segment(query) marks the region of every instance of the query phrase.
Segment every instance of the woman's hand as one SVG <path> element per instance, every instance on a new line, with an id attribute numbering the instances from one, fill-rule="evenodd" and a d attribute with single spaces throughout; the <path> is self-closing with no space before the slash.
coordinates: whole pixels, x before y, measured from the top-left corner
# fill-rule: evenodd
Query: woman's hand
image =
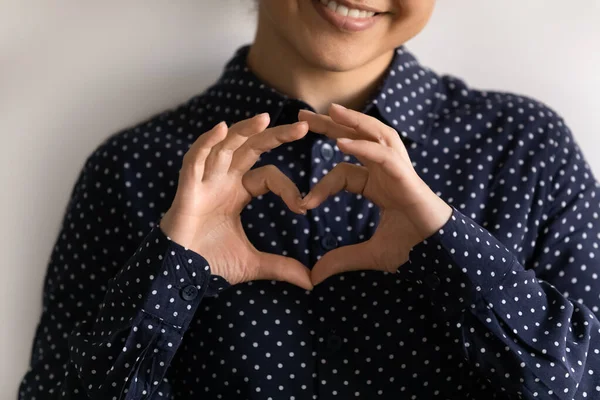
<path id="1" fill-rule="evenodd" d="M 393 272 L 408 260 L 408 255 L 411 248 L 436 232 L 447 222 L 452 213 L 452 208 L 431 190 L 415 171 L 404 145 L 397 131 L 373 117 L 334 104 L 330 107 L 329 116 L 313 113 L 307 110 L 300 110 L 299 119 L 308 122 L 311 131 L 337 139 L 337 144 L 341 151 L 353 155 L 361 162 L 362 166 L 343 162 L 337 165 L 315 185 L 300 205 L 307 209 L 315 208 L 331 195 L 345 189 L 353 193 L 362 194 L 380 207 L 380 222 L 372 237 L 364 242 L 335 249 L 327 253 L 316 263 L 311 272 L 313 284 L 317 284 L 332 275 L 351 270 L 371 269 Z"/>
<path id="2" fill-rule="evenodd" d="M 308 131 L 308 124 L 303 122 L 266 129 L 269 123 L 269 116 L 265 113 L 239 122 L 229 127 L 223 122 L 199 137 L 184 156 L 179 176 L 178 187 L 173 203 L 160 222 L 160 229 L 177 243 L 198 253 L 208 261 L 212 273 L 224 277 L 230 284 L 263 279 L 285 281 L 306 289 L 312 289 L 309 269 L 293 258 L 258 251 L 247 238 L 241 223 L 240 213 L 253 197 L 271 191 L 280 196 L 290 209 L 298 213 L 306 213 L 299 206 L 301 195 L 295 184 L 277 168 L 271 165 L 250 170 L 263 152 L 275 148 L 281 144 L 302 138 Z"/>

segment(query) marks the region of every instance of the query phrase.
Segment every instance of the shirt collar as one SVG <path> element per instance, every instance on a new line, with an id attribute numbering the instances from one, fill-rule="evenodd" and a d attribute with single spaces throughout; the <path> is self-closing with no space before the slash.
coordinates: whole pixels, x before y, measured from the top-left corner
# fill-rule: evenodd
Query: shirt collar
<path id="1" fill-rule="evenodd" d="M 378 88 L 367 102 L 363 112 L 375 116 L 393 128 L 403 137 L 422 144 L 427 143 L 437 104 L 441 95 L 439 91 L 440 79 L 436 73 L 420 64 L 415 57 L 402 45 L 395 49 L 393 58 Z M 272 126 L 287 103 L 298 102 L 301 108 L 311 108 L 301 100 L 286 95 L 269 86 L 254 74 L 249 68 L 246 60 L 251 44 L 246 44 L 239 47 L 227 62 L 221 75 L 210 89 L 218 95 L 230 98 L 235 97 L 237 103 L 244 102 L 245 118 L 259 113 L 268 112 L 271 117 Z M 252 95 L 248 94 L 250 89 Z"/>

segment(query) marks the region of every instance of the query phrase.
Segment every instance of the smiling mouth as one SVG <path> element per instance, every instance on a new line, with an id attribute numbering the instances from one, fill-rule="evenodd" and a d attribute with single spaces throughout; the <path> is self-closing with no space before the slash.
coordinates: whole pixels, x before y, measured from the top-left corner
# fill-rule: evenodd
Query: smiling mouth
<path id="1" fill-rule="evenodd" d="M 364 7 L 361 9 L 351 7 L 357 7 L 346 0 L 311 0 L 311 1 L 322 18 L 339 31 L 345 33 L 366 31 L 378 24 L 388 13 L 369 7 Z"/>
<path id="2" fill-rule="evenodd" d="M 348 17 L 358 19 L 367 19 L 372 17 L 376 15 L 382 14 L 382 12 L 377 12 L 377 11 L 358 8 L 352 8 L 340 2 L 337 2 L 333 0 L 317 0 L 322 4 L 336 14 L 342 17 Z"/>

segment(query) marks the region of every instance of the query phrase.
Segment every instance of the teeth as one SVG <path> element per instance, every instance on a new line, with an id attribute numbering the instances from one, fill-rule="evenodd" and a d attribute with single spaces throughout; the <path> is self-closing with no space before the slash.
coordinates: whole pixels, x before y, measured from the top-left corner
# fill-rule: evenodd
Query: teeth
<path id="1" fill-rule="evenodd" d="M 350 9 L 343 5 L 338 5 L 335 1 L 331 0 L 319 0 L 322 4 L 327 6 L 329 9 L 342 16 L 347 16 L 353 18 L 368 18 L 373 17 L 375 13 L 370 11 L 355 9 Z"/>

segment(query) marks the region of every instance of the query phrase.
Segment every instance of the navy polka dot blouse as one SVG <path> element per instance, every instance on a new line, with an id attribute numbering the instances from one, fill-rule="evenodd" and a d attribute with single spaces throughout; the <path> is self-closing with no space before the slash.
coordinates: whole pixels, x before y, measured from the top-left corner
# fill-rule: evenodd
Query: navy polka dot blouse
<path id="1" fill-rule="evenodd" d="M 308 291 L 284 282 L 264 280 L 233 285 L 213 273 L 205 258 L 169 239 L 157 225 L 174 198 L 183 156 L 197 137 L 223 119 L 229 124 L 268 111 L 273 125 L 296 122 L 299 108 L 312 109 L 308 104 L 270 88 L 247 68 L 248 44 L 238 48 L 215 83 L 197 96 L 136 126 L 109 136 L 87 159 L 74 186 L 49 263 L 44 287 L 43 310 L 33 344 L 29 368 L 20 385 L 19 399 L 291 399 L 600 399 L 600 223 L 600 186 L 564 120 L 541 102 L 513 94 L 475 90 L 456 77 L 440 75 L 421 65 L 403 46 L 399 47 L 377 91 L 362 110 L 399 131 L 417 173 L 453 210 L 452 216 L 440 230 L 411 249 L 408 261 L 395 272 L 357 271 L 335 275 Z M 302 216 L 289 211 L 281 199 L 271 192 L 253 199 L 240 215 L 246 233 L 257 249 L 296 258 L 310 268 L 328 250 L 369 239 L 378 224 L 379 210 L 369 199 L 343 191 Z M 254 167 L 275 164 L 305 193 L 339 162 L 359 163 L 339 150 L 333 140 L 310 131 L 305 137 L 263 154 Z"/>

